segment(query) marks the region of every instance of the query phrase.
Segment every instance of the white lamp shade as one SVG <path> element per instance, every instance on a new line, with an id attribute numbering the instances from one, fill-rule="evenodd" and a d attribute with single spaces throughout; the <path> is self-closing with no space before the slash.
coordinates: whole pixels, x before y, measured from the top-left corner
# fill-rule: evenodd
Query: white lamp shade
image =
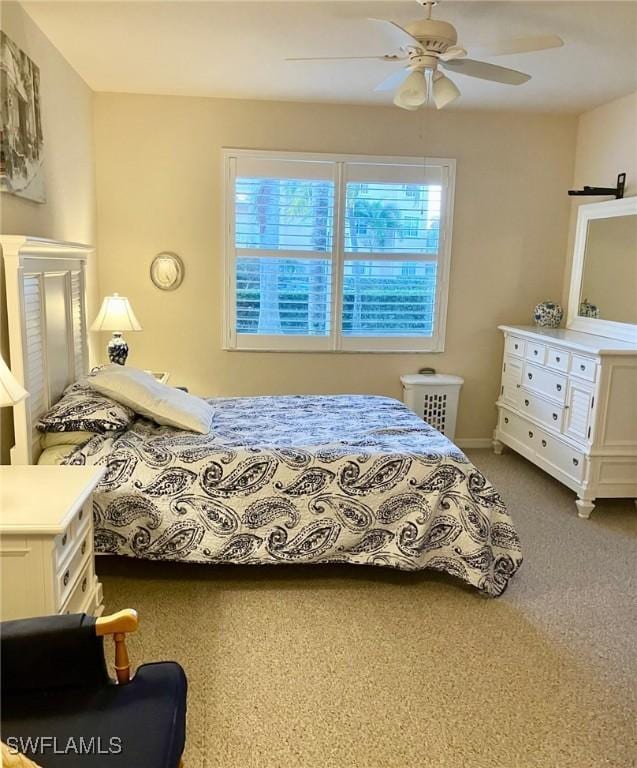
<path id="1" fill-rule="evenodd" d="M 394 100 L 396 105 L 406 109 L 414 109 L 419 107 L 426 103 L 427 99 L 427 83 L 423 70 L 414 70 L 405 80 L 399 89 Z"/>
<path id="2" fill-rule="evenodd" d="M 432 89 L 433 99 L 437 109 L 441 109 L 453 101 L 460 96 L 460 92 L 453 82 L 447 77 L 441 73 L 437 73 L 434 77 Z"/>
<path id="3" fill-rule="evenodd" d="M 13 405 L 21 401 L 27 397 L 28 393 L 19 383 L 15 378 L 1 356 L 0 357 L 0 407 Z"/>
<path id="4" fill-rule="evenodd" d="M 116 293 L 104 298 L 99 312 L 91 327 L 91 331 L 113 331 L 117 332 L 132 331 L 141 331 L 142 327 L 136 317 L 128 299 Z"/>

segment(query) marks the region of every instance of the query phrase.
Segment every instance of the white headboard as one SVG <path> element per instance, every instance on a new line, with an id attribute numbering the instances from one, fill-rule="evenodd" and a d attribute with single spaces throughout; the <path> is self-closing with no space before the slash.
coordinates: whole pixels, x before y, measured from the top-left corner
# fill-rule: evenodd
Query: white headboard
<path id="1" fill-rule="evenodd" d="M 11 452 L 11 464 L 30 464 L 36 462 L 41 451 L 35 424 L 39 416 L 58 400 L 64 388 L 88 371 L 88 358 L 85 296 L 85 274 L 87 259 L 93 248 L 86 245 L 22 236 L 0 236 L 5 271 L 11 370 L 31 396 L 14 408 L 14 423 L 15 445 Z"/>

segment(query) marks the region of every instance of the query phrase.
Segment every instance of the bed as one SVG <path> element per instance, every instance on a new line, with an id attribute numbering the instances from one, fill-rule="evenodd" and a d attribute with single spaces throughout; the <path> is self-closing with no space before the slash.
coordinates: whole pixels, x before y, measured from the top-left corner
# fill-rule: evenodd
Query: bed
<path id="1" fill-rule="evenodd" d="M 95 551 L 143 558 L 208 563 L 282 564 L 289 563 L 347 563 L 388 566 L 404 570 L 435 569 L 452 575 L 490 596 L 500 596 L 522 561 L 518 536 L 499 493 L 455 445 L 394 399 L 368 396 L 213 398 L 214 416 L 210 434 L 202 435 L 172 428 L 138 417 L 126 428 L 95 436 L 64 458 L 66 464 L 103 464 L 107 471 L 95 494 Z M 68 286 L 67 324 L 59 322 L 68 353 L 63 372 L 48 370 L 57 361 L 39 349 L 49 343 L 51 332 L 37 334 L 37 344 L 33 342 L 34 317 L 24 297 L 24 278 L 9 269 L 8 287 L 19 291 L 13 303 L 23 314 L 19 339 L 23 381 L 43 391 L 42 402 L 23 409 L 24 425 L 17 424 L 15 461 L 38 461 L 34 420 L 61 394 L 59 383 L 74 381 L 84 365 L 85 331 L 83 299 L 72 286 L 83 286 L 84 255 L 73 251 L 68 271 L 79 273 L 53 285 L 60 296 L 60 287 Z M 41 253 L 20 275 L 33 277 L 36 267 L 43 273 L 33 284 L 41 286 L 40 309 L 46 312 L 49 263 Z M 58 252 L 56 275 L 63 265 Z M 45 317 L 41 327 L 51 329 Z"/>

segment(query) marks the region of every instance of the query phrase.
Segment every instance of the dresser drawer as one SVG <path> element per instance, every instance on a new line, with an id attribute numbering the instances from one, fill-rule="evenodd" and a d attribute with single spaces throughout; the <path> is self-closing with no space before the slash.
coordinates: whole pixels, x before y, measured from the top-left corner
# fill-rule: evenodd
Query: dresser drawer
<path id="1" fill-rule="evenodd" d="M 518 337 L 512 336 L 507 336 L 505 343 L 505 352 L 508 354 L 520 357 L 524 357 L 525 345 L 524 340 Z"/>
<path id="2" fill-rule="evenodd" d="M 569 367 L 570 357 L 570 353 L 556 348 L 548 347 L 546 357 L 546 365 L 556 370 L 567 372 Z"/>
<path id="3" fill-rule="evenodd" d="M 57 604 L 60 606 L 66 601 L 84 565 L 86 560 L 92 558 L 92 527 L 86 525 L 83 535 L 77 539 L 76 546 L 68 562 L 61 567 L 56 575 Z"/>
<path id="4" fill-rule="evenodd" d="M 504 409 L 500 411 L 499 426 L 500 431 L 519 442 L 532 447 L 534 436 L 534 432 L 532 426 L 519 416 Z"/>
<path id="5" fill-rule="evenodd" d="M 567 377 L 555 371 L 545 368 L 541 368 L 525 362 L 522 384 L 524 388 L 535 391 L 548 397 L 556 400 L 563 404 L 565 401 L 566 393 Z"/>
<path id="6" fill-rule="evenodd" d="M 573 354 L 572 359 L 570 371 L 572 375 L 593 382 L 596 380 L 597 365 L 596 361 L 592 358 L 585 357 Z"/>
<path id="7" fill-rule="evenodd" d="M 94 585 L 95 576 L 94 575 L 93 561 L 89 560 L 83 567 L 71 593 L 62 607 L 59 613 L 69 614 L 74 613 L 83 612 Z"/>
<path id="8" fill-rule="evenodd" d="M 523 392 L 519 409 L 526 415 L 541 422 L 547 426 L 556 430 L 560 431 L 562 427 L 564 410 L 562 406 L 548 401 L 528 392 Z"/>
<path id="9" fill-rule="evenodd" d="M 583 480 L 585 465 L 585 455 L 554 437 L 545 433 L 538 433 L 537 439 L 536 450 L 538 455 L 569 476 L 579 481 Z"/>
<path id="10" fill-rule="evenodd" d="M 546 349 L 545 345 L 528 341 L 526 344 L 525 355 L 526 359 L 534 362 L 540 365 L 543 365 L 545 361 Z"/>
<path id="11" fill-rule="evenodd" d="M 581 481 L 584 475 L 585 465 L 585 455 L 581 452 L 574 449 L 518 415 L 502 410 L 501 409 L 499 423 L 499 432 L 510 437 L 535 453 L 539 457 L 573 479 Z"/>

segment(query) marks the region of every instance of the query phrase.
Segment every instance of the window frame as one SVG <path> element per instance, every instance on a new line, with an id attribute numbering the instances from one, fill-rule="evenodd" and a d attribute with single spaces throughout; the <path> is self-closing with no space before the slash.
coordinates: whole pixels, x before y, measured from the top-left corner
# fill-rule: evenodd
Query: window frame
<path id="1" fill-rule="evenodd" d="M 223 148 L 222 154 L 223 190 L 223 263 L 224 267 L 223 316 L 223 349 L 229 351 L 282 352 L 401 353 L 444 352 L 448 300 L 455 190 L 456 160 L 451 158 L 387 156 L 298 152 Z M 334 203 L 331 251 L 299 251 L 298 256 L 304 259 L 331 259 L 330 333 L 325 336 L 313 336 L 301 334 L 277 335 L 253 334 L 236 334 L 236 265 L 237 253 L 235 235 L 235 195 L 236 161 L 239 156 L 274 161 L 322 162 L 333 165 Z M 345 171 L 347 164 L 364 165 L 412 166 L 418 168 L 428 166 L 441 167 L 442 183 L 438 254 L 421 254 L 416 258 L 411 254 L 401 253 L 357 254 L 345 250 L 344 209 L 347 178 Z M 433 336 L 345 336 L 342 332 L 342 301 L 344 262 L 357 259 L 387 261 L 433 261 L 437 264 Z M 256 251 L 240 255 L 255 257 L 295 258 L 293 251 Z"/>

